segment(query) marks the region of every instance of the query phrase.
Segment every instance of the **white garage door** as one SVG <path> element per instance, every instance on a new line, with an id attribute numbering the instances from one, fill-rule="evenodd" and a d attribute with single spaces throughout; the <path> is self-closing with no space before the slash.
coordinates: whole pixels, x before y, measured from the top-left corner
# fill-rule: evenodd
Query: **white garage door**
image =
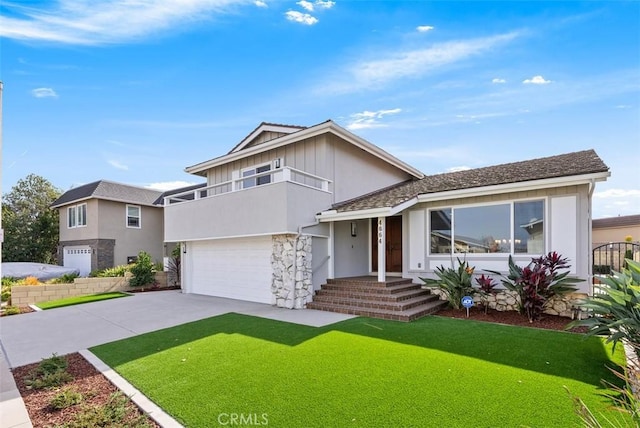
<path id="1" fill-rule="evenodd" d="M 270 236 L 262 237 L 228 239 L 208 241 L 198 241 L 189 243 L 187 254 L 187 290 L 193 293 L 264 303 L 271 303 L 272 296 L 271 289 L 272 272 L 271 265 L 272 242 Z"/>
<path id="2" fill-rule="evenodd" d="M 91 248 L 88 246 L 65 246 L 63 250 L 63 267 L 75 268 L 80 271 L 80 276 L 88 276 L 91 271 Z"/>

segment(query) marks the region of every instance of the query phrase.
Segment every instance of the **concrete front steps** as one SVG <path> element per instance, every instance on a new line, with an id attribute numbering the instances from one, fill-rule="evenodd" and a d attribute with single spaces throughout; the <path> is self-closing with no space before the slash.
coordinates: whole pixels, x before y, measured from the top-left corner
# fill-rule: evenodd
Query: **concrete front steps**
<path id="1" fill-rule="evenodd" d="M 307 308 L 369 317 L 409 322 L 435 312 L 447 305 L 446 301 L 439 300 L 438 296 L 430 294 L 428 290 L 422 289 L 420 285 L 412 283 L 412 279 L 386 277 L 386 282 L 378 282 L 376 276 L 363 276 L 350 278 L 334 279 L 328 279 L 327 284 L 323 285 L 314 298 L 313 302 L 307 304 Z"/>

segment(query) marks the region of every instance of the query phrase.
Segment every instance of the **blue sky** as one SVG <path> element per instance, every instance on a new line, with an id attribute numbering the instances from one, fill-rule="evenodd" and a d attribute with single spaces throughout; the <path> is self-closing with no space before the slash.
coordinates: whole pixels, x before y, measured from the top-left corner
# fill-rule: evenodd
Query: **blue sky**
<path id="1" fill-rule="evenodd" d="M 2 189 L 5 193 L 28 173 L 40 174 L 62 190 L 100 179 L 165 189 L 201 181 L 183 171 L 185 167 L 224 154 L 263 121 L 307 126 L 331 119 L 428 174 L 498 164 L 593 148 L 611 169 L 611 179 L 598 185 L 594 197 L 594 218 L 640 213 L 640 3 L 635 1 L 543 2 L 363 1 L 105 0 L 95 2 L 77 0 L 0 2 L 1 79 L 4 83 Z"/>

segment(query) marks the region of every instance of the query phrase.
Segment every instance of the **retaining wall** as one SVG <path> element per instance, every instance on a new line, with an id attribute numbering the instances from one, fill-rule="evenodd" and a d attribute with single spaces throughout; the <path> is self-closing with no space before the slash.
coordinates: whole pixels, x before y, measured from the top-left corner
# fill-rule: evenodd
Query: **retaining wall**
<path id="1" fill-rule="evenodd" d="M 76 278 L 72 284 L 52 284 L 25 286 L 13 285 L 11 291 L 11 304 L 14 306 L 24 306 L 70 297 L 117 291 L 132 291 L 140 288 L 129 286 L 129 281 L 130 275 L 123 277 L 93 278 Z M 161 287 L 167 287 L 167 276 L 165 272 L 157 272 L 155 278 L 157 284 Z"/>

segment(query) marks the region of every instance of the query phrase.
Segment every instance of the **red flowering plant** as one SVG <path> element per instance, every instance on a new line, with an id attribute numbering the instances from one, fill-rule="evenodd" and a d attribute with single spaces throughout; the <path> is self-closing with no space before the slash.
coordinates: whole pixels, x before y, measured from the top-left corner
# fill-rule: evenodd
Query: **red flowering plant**
<path id="1" fill-rule="evenodd" d="M 485 314 L 487 313 L 489 305 L 489 296 L 497 294 L 494 288 L 497 284 L 490 276 L 482 274 L 480 277 L 476 277 L 475 280 L 478 286 L 478 293 L 480 297 L 482 303 L 484 307 Z"/>
<path id="2" fill-rule="evenodd" d="M 509 274 L 505 276 L 498 272 L 488 271 L 502 276 L 502 284 L 509 290 L 516 292 L 519 297 L 519 313 L 528 316 L 530 323 L 540 318 L 552 297 L 564 295 L 577 290 L 572 284 L 581 283 L 582 279 L 568 276 L 570 266 L 567 259 L 555 252 L 549 252 L 548 254 L 532 260 L 526 267 L 522 268 L 516 264 L 510 255 L 509 260 Z"/>

